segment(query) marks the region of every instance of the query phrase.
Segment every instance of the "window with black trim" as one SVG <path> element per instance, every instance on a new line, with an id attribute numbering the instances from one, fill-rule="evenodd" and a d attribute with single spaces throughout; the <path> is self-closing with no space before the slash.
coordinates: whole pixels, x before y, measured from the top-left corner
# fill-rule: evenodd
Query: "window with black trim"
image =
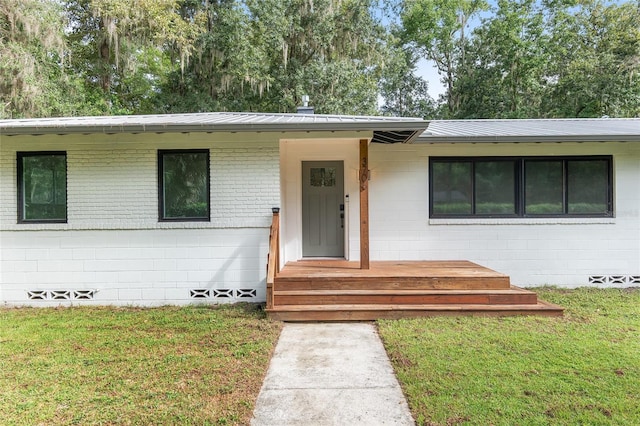
<path id="1" fill-rule="evenodd" d="M 159 150 L 158 155 L 159 214 L 159 221 L 208 221 L 210 217 L 210 193 L 209 150 Z"/>
<path id="2" fill-rule="evenodd" d="M 608 217 L 613 215 L 612 156 L 592 156 L 588 157 L 434 157 L 430 159 L 430 218 L 476 217 Z"/>
<path id="3" fill-rule="evenodd" d="M 67 171 L 66 152 L 17 152 L 18 218 L 18 223 L 67 223 Z"/>

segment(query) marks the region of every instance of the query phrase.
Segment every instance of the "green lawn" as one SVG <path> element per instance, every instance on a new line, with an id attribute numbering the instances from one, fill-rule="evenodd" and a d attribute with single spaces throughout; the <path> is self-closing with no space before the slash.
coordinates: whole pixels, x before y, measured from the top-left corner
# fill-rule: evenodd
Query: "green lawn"
<path id="1" fill-rule="evenodd" d="M 264 319 L 264 314 L 253 305 L 234 306 L 138 309 L 125 308 L 0 309 L 0 423 L 4 425 L 118 424 L 248 424 L 281 325 Z"/>
<path id="2" fill-rule="evenodd" d="M 0 309 L 0 423 L 4 425 L 117 424 L 248 424 L 281 324 L 269 321 L 252 305 L 141 309 L 123 308 Z M 539 289 L 541 298 L 567 307 L 565 318 L 438 318 L 379 322 L 379 329 L 418 424 L 433 425 L 472 424 L 483 425 L 594 424 L 640 425 L 640 412 L 637 401 L 640 394 L 640 289 L 618 290 L 581 289 L 576 291 Z"/>
<path id="3" fill-rule="evenodd" d="M 640 425 L 640 289 L 580 289 L 573 291 L 546 288 L 536 290 L 542 299 L 565 306 L 565 318 L 518 317 L 514 318 L 434 318 L 379 322 L 379 330 L 417 422 L 422 425 L 543 425 L 547 424 L 620 425 Z"/>

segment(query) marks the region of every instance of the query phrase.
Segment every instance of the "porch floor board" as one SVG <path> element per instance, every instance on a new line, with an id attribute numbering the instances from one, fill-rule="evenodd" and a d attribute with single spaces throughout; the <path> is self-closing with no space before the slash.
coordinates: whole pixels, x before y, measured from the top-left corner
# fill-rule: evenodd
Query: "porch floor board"
<path id="1" fill-rule="evenodd" d="M 534 292 L 510 285 L 510 280 L 508 276 L 469 261 L 373 261 L 368 270 L 359 269 L 359 262 L 330 259 L 305 260 L 288 262 L 275 278 L 273 289 L 273 305 L 267 311 L 270 318 L 288 321 L 328 321 L 363 320 L 444 315 L 486 315 L 490 316 L 531 315 L 562 316 L 562 308 L 539 300 Z"/>

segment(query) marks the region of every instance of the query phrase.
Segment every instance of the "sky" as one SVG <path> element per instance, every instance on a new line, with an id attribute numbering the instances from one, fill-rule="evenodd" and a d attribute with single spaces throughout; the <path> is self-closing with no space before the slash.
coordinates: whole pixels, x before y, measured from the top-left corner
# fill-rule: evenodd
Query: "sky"
<path id="1" fill-rule="evenodd" d="M 423 58 L 418 61 L 417 66 L 415 73 L 417 76 L 421 77 L 428 82 L 428 93 L 434 100 L 438 99 L 440 95 L 445 93 L 445 86 L 441 83 L 439 75 L 433 61 L 427 60 Z"/>

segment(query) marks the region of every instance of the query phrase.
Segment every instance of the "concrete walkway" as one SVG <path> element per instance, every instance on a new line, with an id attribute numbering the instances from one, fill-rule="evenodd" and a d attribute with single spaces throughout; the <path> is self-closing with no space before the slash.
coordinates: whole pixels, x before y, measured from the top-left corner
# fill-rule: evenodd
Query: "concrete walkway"
<path id="1" fill-rule="evenodd" d="M 315 323 L 299 324 L 287 323 L 284 328 L 278 342 L 265 380 L 259 395 L 251 424 L 255 426 L 272 425 L 410 425 L 415 424 L 381 341 L 374 326 L 369 323 Z"/>

